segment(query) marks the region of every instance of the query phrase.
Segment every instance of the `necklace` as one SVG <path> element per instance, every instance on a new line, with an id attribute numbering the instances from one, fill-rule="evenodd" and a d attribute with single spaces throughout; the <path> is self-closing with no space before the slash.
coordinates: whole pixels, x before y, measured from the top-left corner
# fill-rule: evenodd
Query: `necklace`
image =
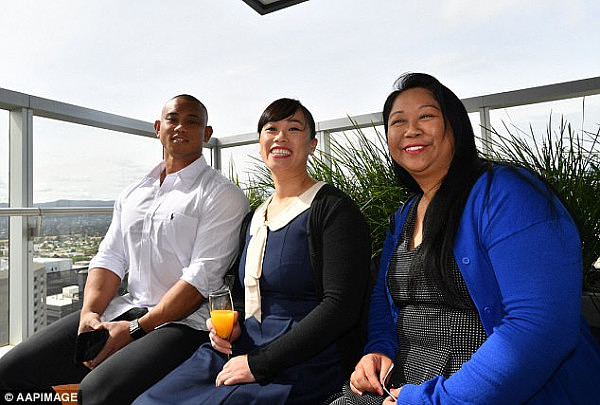
<path id="1" fill-rule="evenodd" d="M 432 186 L 425 191 L 424 190 L 422 200 L 425 200 L 427 204 L 431 201 L 433 197 L 441 185 L 441 183 L 443 179 L 441 179 L 438 181 Z"/>

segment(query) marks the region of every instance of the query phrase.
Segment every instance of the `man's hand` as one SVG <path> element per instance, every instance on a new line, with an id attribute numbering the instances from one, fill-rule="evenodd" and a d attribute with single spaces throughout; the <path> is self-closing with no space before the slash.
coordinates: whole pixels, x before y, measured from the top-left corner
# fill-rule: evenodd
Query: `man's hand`
<path id="1" fill-rule="evenodd" d="M 232 353 L 232 346 L 231 342 L 233 342 L 237 340 L 241 334 L 241 327 L 238 321 L 239 313 L 236 311 L 234 311 L 234 325 L 229 340 L 221 338 L 217 335 L 216 330 L 209 317 L 206 321 L 206 325 L 209 332 L 209 335 L 212 347 L 216 350 L 224 354 L 231 355 Z"/>
<path id="2" fill-rule="evenodd" d="M 225 365 L 222 370 L 217 376 L 215 384 L 217 387 L 221 385 L 230 385 L 246 383 L 251 383 L 256 381 L 249 368 L 247 357 L 247 355 L 242 355 L 231 358 Z"/>
<path id="3" fill-rule="evenodd" d="M 93 312 L 84 312 L 82 311 L 80 315 L 80 320 L 78 329 L 78 333 L 98 329 L 100 324 L 102 323 L 100 316 L 100 314 Z"/>
<path id="4" fill-rule="evenodd" d="M 109 332 L 109 338 L 105 345 L 95 358 L 82 364 L 91 369 L 97 366 L 111 355 L 115 353 L 122 348 L 133 341 L 129 333 L 129 321 L 119 321 L 115 322 L 104 322 L 99 324 L 95 329 L 106 328 Z"/>
<path id="5" fill-rule="evenodd" d="M 365 392 L 372 392 L 380 395 L 384 395 L 381 382 L 388 370 L 392 365 L 392 360 L 383 354 L 377 353 L 370 353 L 361 358 L 350 378 L 350 386 L 353 392 L 358 395 L 361 395 Z"/>

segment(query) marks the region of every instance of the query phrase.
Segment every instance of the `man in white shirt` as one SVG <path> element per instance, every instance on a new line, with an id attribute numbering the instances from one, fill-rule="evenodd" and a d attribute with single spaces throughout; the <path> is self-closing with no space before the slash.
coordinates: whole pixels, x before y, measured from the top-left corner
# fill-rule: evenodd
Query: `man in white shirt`
<path id="1" fill-rule="evenodd" d="M 206 325 L 208 292 L 223 287 L 223 277 L 237 255 L 240 223 L 248 210 L 248 203 L 241 190 L 208 165 L 202 155 L 203 144 L 211 138 L 212 129 L 207 123 L 207 110 L 200 101 L 190 95 L 179 95 L 168 101 L 154 127 L 163 146 L 164 160 L 145 177 L 122 192 L 115 204 L 112 222 L 97 254 L 90 263 L 81 312 L 61 319 L 17 346 L 0 360 L 0 389 L 49 390 L 52 385 L 79 383 L 80 395 L 84 403 L 127 404 L 190 356 L 200 344 L 209 340 Z M 79 364 L 73 362 L 77 332 L 107 329 L 110 335 L 102 350 L 92 359 Z M 115 297 L 118 287 L 128 271 L 128 294 Z"/>

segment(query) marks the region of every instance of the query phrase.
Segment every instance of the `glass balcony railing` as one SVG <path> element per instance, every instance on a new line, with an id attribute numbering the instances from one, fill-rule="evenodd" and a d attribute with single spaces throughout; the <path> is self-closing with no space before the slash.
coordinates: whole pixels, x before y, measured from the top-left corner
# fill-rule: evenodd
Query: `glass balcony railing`
<path id="1" fill-rule="evenodd" d="M 37 217 L 38 225 L 33 239 L 34 303 L 34 310 L 36 314 L 34 318 L 34 331 L 53 322 L 62 317 L 81 308 L 83 287 L 86 279 L 88 266 L 90 258 L 96 254 L 98 247 L 109 226 L 111 219 L 110 213 L 97 214 L 82 213 L 78 215 L 46 215 Z"/>
<path id="2" fill-rule="evenodd" d="M 160 149 L 150 123 L 0 89 L 0 345 L 17 343 L 45 325 L 79 307 L 83 279 L 87 266 L 110 222 L 112 202 L 123 188 L 148 171 L 160 158 Z M 480 147 L 487 148 L 491 127 L 501 132 L 505 122 L 527 131 L 530 123 L 544 132 L 550 116 L 557 119 L 563 116 L 580 129 L 596 129 L 600 112 L 600 77 L 471 98 L 463 100 L 475 129 L 481 133 Z M 245 182 L 258 155 L 258 138 L 255 132 L 236 136 L 211 139 L 206 155 L 208 162 L 226 175 L 232 174 Z M 351 135 L 356 123 L 369 138 L 382 131 L 381 113 L 317 122 L 320 150 L 327 150 L 330 139 Z"/>
<path id="3" fill-rule="evenodd" d="M 31 299 L 28 314 L 31 322 L 30 329 L 34 332 L 81 307 L 81 295 L 87 274 L 89 260 L 97 252 L 98 246 L 108 228 L 112 215 L 112 203 L 104 207 L 57 207 L 41 208 L 3 209 L 0 218 L 0 324 L 0 345 L 5 345 L 11 342 L 9 338 L 9 283 L 10 265 L 8 252 L 10 243 L 8 228 L 9 216 L 26 218 L 29 229 L 28 235 L 33 249 L 31 268 L 31 279 L 29 293 Z"/>
<path id="4" fill-rule="evenodd" d="M 113 200 L 127 186 L 144 175 L 161 159 L 162 153 L 159 142 L 155 136 L 151 137 L 129 136 L 129 134 L 80 124 L 39 117 L 33 117 L 33 203 L 37 205 L 58 200 L 83 201 L 88 207 L 94 201 Z M 55 189 L 60 183 L 60 193 Z"/>

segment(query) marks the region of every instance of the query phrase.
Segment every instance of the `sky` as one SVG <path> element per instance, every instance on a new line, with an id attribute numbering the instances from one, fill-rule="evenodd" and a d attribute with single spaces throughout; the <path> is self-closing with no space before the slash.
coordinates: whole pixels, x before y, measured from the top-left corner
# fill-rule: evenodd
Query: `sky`
<path id="1" fill-rule="evenodd" d="M 378 112 L 396 77 L 406 71 L 430 72 L 462 98 L 599 76 L 600 3 L 596 0 L 499 0 L 492 2 L 462 0 L 376 1 L 352 0 L 312 0 L 262 17 L 240 0 L 135 0 L 123 1 L 55 0 L 51 1 L 21 0 L 3 2 L 0 17 L 1 58 L 0 67 L 0 87 L 11 90 L 153 122 L 167 99 L 179 93 L 191 93 L 205 102 L 216 138 L 252 132 L 263 109 L 272 101 L 283 96 L 300 99 L 313 113 L 317 121 Z M 114 198 L 122 187 L 149 169 L 160 159 L 160 147 L 154 139 L 126 140 L 107 131 L 89 130 L 83 138 L 77 126 L 39 119 L 34 122 L 34 200 L 44 201 L 56 198 Z M 7 160 L 7 114 L 0 111 L 0 162 Z M 0 163 L 0 201 L 6 201 L 7 167 Z"/>

